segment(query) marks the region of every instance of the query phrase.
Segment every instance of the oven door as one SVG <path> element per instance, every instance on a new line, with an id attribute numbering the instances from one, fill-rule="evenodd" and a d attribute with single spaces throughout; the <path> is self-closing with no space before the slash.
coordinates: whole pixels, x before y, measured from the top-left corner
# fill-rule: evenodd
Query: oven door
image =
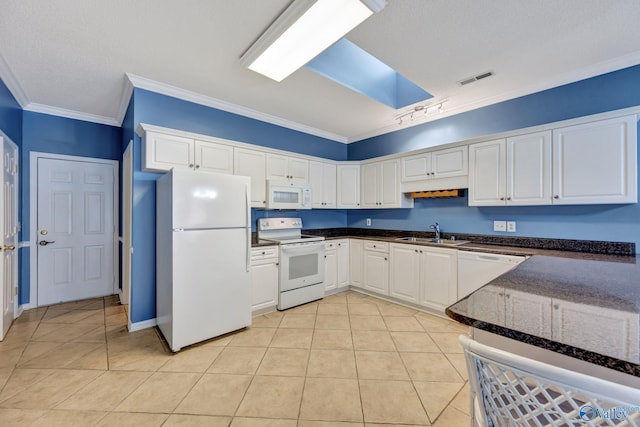
<path id="1" fill-rule="evenodd" d="M 286 244 L 280 244 L 280 292 L 286 291 L 316 284 L 324 282 L 324 241 L 317 241 L 315 242 L 306 242 Z"/>

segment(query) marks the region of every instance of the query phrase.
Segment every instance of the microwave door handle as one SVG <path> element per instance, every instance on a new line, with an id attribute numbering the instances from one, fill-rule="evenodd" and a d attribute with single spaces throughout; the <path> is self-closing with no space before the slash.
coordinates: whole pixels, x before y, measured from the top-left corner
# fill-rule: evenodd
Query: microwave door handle
<path id="1" fill-rule="evenodd" d="M 245 184 L 245 191 L 246 213 L 246 221 L 245 225 L 247 238 L 246 241 L 246 272 L 250 272 L 250 260 L 251 256 L 250 252 L 251 246 L 251 236 L 250 217 L 251 213 L 250 208 L 250 193 L 249 184 Z"/>

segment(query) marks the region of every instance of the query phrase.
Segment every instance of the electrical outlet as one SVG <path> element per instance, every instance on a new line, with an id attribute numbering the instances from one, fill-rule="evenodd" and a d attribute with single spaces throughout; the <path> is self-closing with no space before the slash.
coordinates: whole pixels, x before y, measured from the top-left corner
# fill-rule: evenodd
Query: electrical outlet
<path id="1" fill-rule="evenodd" d="M 372 219 L 368 218 L 366 220 L 366 226 L 371 226 L 372 222 L 371 224 L 371 220 Z"/>
<path id="2" fill-rule="evenodd" d="M 508 221 L 507 224 L 507 232 L 516 232 L 516 222 L 514 221 Z"/>
<path id="3" fill-rule="evenodd" d="M 493 230 L 496 231 L 502 231 L 502 232 L 506 231 L 506 221 L 494 221 L 493 224 Z"/>

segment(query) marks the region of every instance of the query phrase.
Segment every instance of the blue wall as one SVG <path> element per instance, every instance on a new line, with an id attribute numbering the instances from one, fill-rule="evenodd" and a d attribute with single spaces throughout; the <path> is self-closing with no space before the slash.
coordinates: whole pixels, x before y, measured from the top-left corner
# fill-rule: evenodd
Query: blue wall
<path id="1" fill-rule="evenodd" d="M 30 213 L 30 184 L 29 180 L 30 168 L 30 155 L 31 151 L 115 160 L 120 160 L 121 128 L 33 112 L 23 111 L 23 137 L 20 156 L 21 156 L 20 191 L 21 209 L 20 218 L 22 225 L 21 241 L 29 241 Z M 19 286 L 20 304 L 30 303 L 30 290 L 29 251 L 25 248 L 20 254 L 22 262 Z"/>
<path id="2" fill-rule="evenodd" d="M 2 80 L 0 80 L 0 129 L 3 132 L 19 146 L 21 145 L 22 137 L 22 110 L 19 104 L 8 89 Z"/>
<path id="3" fill-rule="evenodd" d="M 133 98 L 133 127 L 137 128 L 140 123 L 150 124 L 202 134 L 282 150 L 337 160 L 346 160 L 347 145 L 208 107 L 140 89 L 134 89 Z M 155 181 L 161 175 L 154 173 L 141 172 L 141 139 L 136 135 L 134 139 L 133 246 L 131 301 L 130 310 L 133 323 L 155 318 Z M 279 217 L 285 214 L 303 217 L 306 227 L 317 228 L 346 227 L 347 215 L 345 211 L 317 211 L 277 213 Z M 252 216 L 254 230 L 256 219 L 273 213 L 253 210 Z"/>
<path id="4" fill-rule="evenodd" d="M 640 251 L 640 205 L 537 206 L 533 207 L 468 207 L 466 197 L 457 199 L 416 200 L 414 209 L 348 211 L 348 227 L 366 227 L 366 218 L 372 218 L 372 228 L 420 231 L 428 230 L 428 225 L 438 221 L 446 232 L 593 240 L 632 242 L 636 243 L 636 251 Z M 640 105 L 640 65 L 471 111 L 349 145 L 349 160 L 362 159 L 452 142 L 462 139 L 526 127 Z M 517 222 L 517 233 L 493 233 L 493 220 L 512 220 Z"/>

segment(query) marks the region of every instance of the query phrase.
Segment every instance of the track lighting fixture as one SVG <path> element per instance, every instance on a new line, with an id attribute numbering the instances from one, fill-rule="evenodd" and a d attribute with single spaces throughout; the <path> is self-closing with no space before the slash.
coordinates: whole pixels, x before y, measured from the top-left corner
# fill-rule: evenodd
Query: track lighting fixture
<path id="1" fill-rule="evenodd" d="M 436 111 L 439 113 L 444 113 L 443 104 L 449 100 L 446 99 L 438 103 L 430 105 L 418 105 L 413 107 L 413 109 L 396 116 L 396 120 L 398 120 L 398 124 L 402 125 L 405 119 L 407 118 L 411 121 L 415 121 L 415 114 L 421 112 L 423 113 L 423 116 L 427 116 L 431 112 Z"/>

